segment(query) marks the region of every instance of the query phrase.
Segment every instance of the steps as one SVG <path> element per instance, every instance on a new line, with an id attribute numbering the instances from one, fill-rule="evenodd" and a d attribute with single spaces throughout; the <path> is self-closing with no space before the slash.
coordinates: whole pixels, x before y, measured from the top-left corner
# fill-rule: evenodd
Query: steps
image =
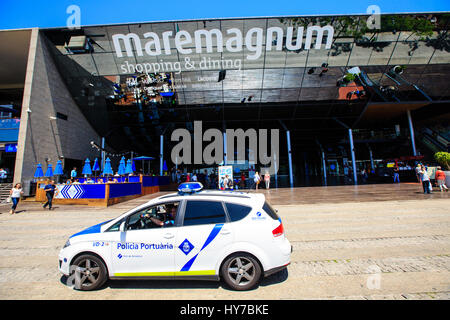
<path id="1" fill-rule="evenodd" d="M 12 183 L 0 183 L 0 203 L 5 203 L 7 198 L 8 198 L 10 194 L 10 190 L 12 189 Z"/>

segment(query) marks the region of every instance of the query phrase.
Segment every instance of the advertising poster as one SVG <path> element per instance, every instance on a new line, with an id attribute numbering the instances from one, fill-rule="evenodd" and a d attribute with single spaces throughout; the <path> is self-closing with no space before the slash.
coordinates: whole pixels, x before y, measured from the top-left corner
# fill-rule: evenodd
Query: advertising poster
<path id="1" fill-rule="evenodd" d="M 218 169 L 218 180 L 220 190 L 233 189 L 233 167 L 231 166 L 219 166 Z"/>

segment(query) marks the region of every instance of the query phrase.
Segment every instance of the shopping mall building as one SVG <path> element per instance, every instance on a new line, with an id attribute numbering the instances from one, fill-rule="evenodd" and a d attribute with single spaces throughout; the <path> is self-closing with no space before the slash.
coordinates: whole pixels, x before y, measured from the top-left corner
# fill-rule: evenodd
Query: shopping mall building
<path id="1" fill-rule="evenodd" d="M 201 121 L 202 133 L 212 128 L 224 133 L 227 129 L 260 130 L 279 130 L 278 140 L 269 142 L 279 144 L 277 180 L 280 186 L 327 185 L 360 181 L 363 168 L 385 167 L 397 159 L 401 166 L 413 165 L 415 160 L 432 161 L 432 155 L 438 150 L 449 151 L 450 53 L 449 14 L 441 13 L 382 15 L 377 20 L 367 15 L 354 16 L 286 17 L 197 20 L 86 26 L 79 28 L 20 29 L 0 31 L 0 43 L 1 167 L 8 169 L 10 180 L 31 182 L 38 162 L 44 167 L 62 159 L 66 173 L 74 166 L 81 168 L 85 158 L 101 158 L 103 149 L 114 162 L 124 153 L 126 157 L 144 155 L 156 158 L 151 167 L 159 175 L 165 160 L 169 169 L 173 167 L 172 150 L 179 142 L 171 138 L 175 129 L 187 129 L 191 133 L 192 147 L 200 140 L 201 149 L 210 143 L 201 135 L 194 135 L 194 121 Z M 193 153 L 191 164 L 181 163 L 177 167 L 184 171 L 201 170 L 217 166 L 195 161 Z M 247 161 L 238 168 L 243 172 L 262 170 L 257 158 L 255 165 Z M 231 156 L 224 147 L 222 163 L 228 164 Z M 246 160 L 255 151 L 246 145 Z"/>

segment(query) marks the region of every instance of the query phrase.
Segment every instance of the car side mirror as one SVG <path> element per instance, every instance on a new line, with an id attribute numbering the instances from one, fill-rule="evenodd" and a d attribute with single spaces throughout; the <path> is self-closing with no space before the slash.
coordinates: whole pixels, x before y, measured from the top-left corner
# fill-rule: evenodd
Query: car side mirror
<path id="1" fill-rule="evenodd" d="M 126 230 L 126 221 L 123 221 L 120 225 L 120 229 L 119 227 L 120 232 L 125 232 Z"/>

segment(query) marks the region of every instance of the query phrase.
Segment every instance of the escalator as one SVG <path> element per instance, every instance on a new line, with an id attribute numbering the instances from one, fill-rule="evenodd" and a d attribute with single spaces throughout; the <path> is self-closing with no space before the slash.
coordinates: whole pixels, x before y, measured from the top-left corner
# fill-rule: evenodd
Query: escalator
<path id="1" fill-rule="evenodd" d="M 434 153 L 442 151 L 450 152 L 450 141 L 440 133 L 428 127 L 423 127 L 419 132 L 418 137 L 423 144 L 431 151 Z"/>

